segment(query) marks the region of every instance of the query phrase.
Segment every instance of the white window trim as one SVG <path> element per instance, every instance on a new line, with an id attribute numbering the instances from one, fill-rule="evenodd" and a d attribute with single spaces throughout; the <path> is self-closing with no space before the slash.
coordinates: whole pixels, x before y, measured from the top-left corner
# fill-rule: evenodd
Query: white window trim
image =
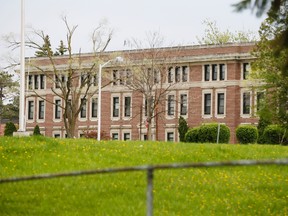
<path id="1" fill-rule="evenodd" d="M 178 112 L 177 112 L 179 117 L 181 116 L 186 119 L 188 118 L 189 108 L 189 96 L 188 91 L 179 91 L 178 96 L 179 100 L 178 107 Z M 187 111 L 186 115 L 181 115 L 181 95 L 183 95 L 186 94 L 187 96 Z"/>
<path id="2" fill-rule="evenodd" d="M 120 140 L 120 130 L 118 130 L 112 129 L 114 130 L 110 130 L 110 136 L 113 141 L 113 136 L 112 135 L 116 133 L 118 134 L 118 140 Z"/>
<path id="3" fill-rule="evenodd" d="M 62 134 L 61 131 L 56 130 L 58 131 L 53 131 L 52 133 L 53 139 L 57 133 L 58 134 L 61 136 L 58 138 L 62 138 Z"/>
<path id="4" fill-rule="evenodd" d="M 183 65 L 179 66 L 181 67 L 181 73 L 180 78 L 181 76 L 181 81 L 179 82 L 184 83 L 188 83 L 189 81 L 190 68 L 188 64 L 187 65 Z M 187 67 L 187 81 L 183 82 L 183 67 L 187 66 L 185 67 Z"/>
<path id="5" fill-rule="evenodd" d="M 124 95 L 123 93 L 122 100 L 122 111 L 123 109 L 122 116 L 123 120 L 131 120 L 132 118 L 132 108 L 133 100 L 132 93 L 125 93 Z M 126 117 L 128 116 L 125 116 L 125 97 L 129 97 L 131 98 L 130 105 L 130 116 Z"/>
<path id="6" fill-rule="evenodd" d="M 130 139 L 125 141 L 131 141 L 132 139 L 132 135 L 131 130 L 124 129 L 126 130 L 122 130 L 122 139 L 124 142 L 124 134 L 130 134 Z"/>
<path id="7" fill-rule="evenodd" d="M 27 123 L 31 123 L 35 122 L 35 114 L 37 114 L 36 111 L 37 109 L 36 108 L 37 104 L 36 103 L 35 98 L 26 98 L 26 111 L 27 109 L 26 115 L 26 119 Z M 32 119 L 28 119 L 29 111 L 29 101 L 33 101 L 34 102 L 33 113 L 33 117 Z M 36 118 L 37 120 L 37 117 Z"/>
<path id="8" fill-rule="evenodd" d="M 246 62 L 241 62 L 241 75 L 240 80 L 244 81 L 248 79 L 244 79 L 244 64 L 247 63 L 249 64 L 249 70 L 250 68 L 249 72 L 250 74 L 251 68 L 251 62 L 245 61 Z"/>
<path id="9" fill-rule="evenodd" d="M 121 116 L 121 104 L 122 106 L 121 101 L 121 97 L 120 93 L 116 94 L 111 94 L 111 108 L 110 106 L 111 112 L 111 121 L 116 121 L 120 120 Z M 118 117 L 113 117 L 113 104 L 114 106 L 113 102 L 113 98 L 115 97 L 118 97 L 119 99 L 119 113 Z"/>
<path id="10" fill-rule="evenodd" d="M 53 100 L 53 122 L 61 122 L 62 120 L 62 113 L 63 111 L 61 107 L 60 108 L 60 118 L 58 119 L 55 118 L 55 113 L 56 115 L 55 110 L 56 106 L 55 102 L 56 100 L 60 100 L 60 104 L 62 105 L 62 99 L 59 97 L 54 97 Z"/>
<path id="11" fill-rule="evenodd" d="M 212 82 L 225 81 L 227 80 L 228 68 L 226 63 L 218 62 L 220 63 L 211 63 L 203 64 L 202 67 L 202 82 Z M 225 75 L 224 80 L 220 80 L 220 66 L 221 64 L 225 65 Z M 212 70 L 212 65 L 217 65 L 217 78 L 216 80 L 212 80 L 213 75 Z M 205 81 L 205 65 L 209 65 L 210 71 L 209 76 L 209 80 L 207 81 Z"/>
<path id="12" fill-rule="evenodd" d="M 168 142 L 167 136 L 169 132 L 170 133 L 173 133 L 174 134 L 173 141 L 172 142 L 176 142 L 176 130 L 172 128 L 169 128 L 165 129 L 165 142 Z M 170 142 L 172 141 L 169 141 Z"/>
<path id="13" fill-rule="evenodd" d="M 215 94 L 215 117 L 218 118 L 225 118 L 226 116 L 226 104 L 227 98 L 226 89 L 216 89 Z M 224 93 L 224 114 L 218 114 L 218 94 L 220 93 Z"/>
<path id="14" fill-rule="evenodd" d="M 176 100 L 177 102 L 176 98 L 176 94 L 175 92 L 171 93 L 173 92 L 169 93 L 166 97 L 166 109 L 165 107 L 166 112 L 165 113 L 166 119 L 174 119 L 176 118 L 177 110 Z M 168 105 L 169 101 L 168 100 L 169 96 L 174 96 L 174 114 L 172 115 L 168 115 Z"/>
<path id="15" fill-rule="evenodd" d="M 38 98 L 37 99 L 37 118 L 36 116 L 37 122 L 41 123 L 45 122 L 45 118 L 46 114 L 45 116 L 46 112 L 46 101 L 44 97 L 44 99 Z M 44 101 L 44 118 L 43 119 L 39 119 L 39 113 L 40 109 L 39 105 L 39 101 Z"/>
<path id="16" fill-rule="evenodd" d="M 87 121 L 89 113 L 88 101 L 86 98 L 86 117 L 81 117 L 81 109 L 78 116 L 78 120 L 81 122 L 83 122 Z M 81 100 L 84 98 L 80 98 L 79 102 L 79 106 L 80 106 Z"/>
<path id="17" fill-rule="evenodd" d="M 89 112 L 89 117 L 91 121 L 97 121 L 98 120 L 98 112 L 99 104 L 98 106 L 99 101 L 98 100 L 98 95 L 96 98 L 95 96 L 89 99 L 89 104 L 88 102 L 89 110 L 88 108 Z M 97 99 L 97 114 L 96 112 L 97 116 L 97 117 L 92 117 L 92 101 L 93 99 Z"/>
<path id="18" fill-rule="evenodd" d="M 213 95 L 213 90 L 211 89 L 204 89 L 206 90 L 202 90 L 202 106 L 201 108 L 202 118 L 208 119 L 206 118 L 212 118 L 213 116 L 213 101 L 214 103 L 213 98 L 214 98 Z M 204 114 L 205 100 L 205 99 L 204 95 L 206 94 L 211 94 L 211 108 L 210 115 Z"/>
<path id="19" fill-rule="evenodd" d="M 242 89 L 241 90 L 240 108 L 240 117 L 243 118 L 251 118 L 252 114 L 252 91 L 250 89 L 244 88 Z M 250 93 L 250 114 L 243 114 L 243 93 Z"/>

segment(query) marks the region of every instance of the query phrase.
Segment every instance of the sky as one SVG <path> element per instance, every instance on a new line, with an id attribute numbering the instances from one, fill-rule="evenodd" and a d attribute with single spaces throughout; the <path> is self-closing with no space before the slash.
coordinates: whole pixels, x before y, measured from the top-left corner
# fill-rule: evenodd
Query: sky
<path id="1" fill-rule="evenodd" d="M 202 22 L 207 19 L 216 22 L 218 27 L 222 30 L 239 31 L 247 31 L 249 30 L 257 32 L 261 23 L 266 17 L 257 18 L 251 11 L 236 13 L 231 5 L 240 1 L 240 0 L 172 0 L 47 0 L 25 0 L 25 22 L 26 34 L 30 33 L 32 28 L 38 30 L 42 30 L 50 36 L 52 48 L 56 48 L 59 44 L 59 40 L 66 40 L 66 31 L 64 23 L 61 17 L 66 16 L 70 26 L 78 25 L 73 38 L 72 46 L 74 52 L 78 52 L 81 47 L 81 53 L 92 52 L 91 34 L 101 21 L 105 20 L 114 33 L 111 42 L 108 47 L 108 50 L 120 50 L 125 49 L 124 42 L 133 38 L 143 41 L 147 38 L 147 33 L 152 32 L 158 32 L 164 37 L 166 44 L 173 45 L 192 45 L 197 43 L 196 37 L 200 37 L 204 35 L 205 26 Z M 11 51 L 3 40 L 3 36 L 13 34 L 16 38 L 20 38 L 21 8 L 21 0 L 0 0 L 0 70 L 7 62 L 7 56 L 19 57 L 20 53 L 20 49 Z M 32 50 L 26 50 L 26 56 L 34 56 Z"/>

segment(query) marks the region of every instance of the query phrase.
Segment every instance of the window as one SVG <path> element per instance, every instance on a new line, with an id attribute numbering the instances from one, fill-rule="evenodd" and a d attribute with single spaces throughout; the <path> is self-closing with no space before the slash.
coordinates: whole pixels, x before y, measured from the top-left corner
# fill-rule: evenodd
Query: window
<path id="1" fill-rule="evenodd" d="M 40 76 L 40 89 L 45 89 L 45 77 L 42 73 Z"/>
<path id="2" fill-rule="evenodd" d="M 113 112 L 113 117 L 119 117 L 119 97 L 113 97 L 113 111 L 112 114 Z"/>
<path id="3" fill-rule="evenodd" d="M 180 67 L 175 67 L 175 82 L 180 82 Z"/>
<path id="4" fill-rule="evenodd" d="M 167 106 L 168 104 L 167 111 L 169 113 L 167 113 L 169 116 L 174 115 L 175 110 L 175 106 L 174 95 L 168 95 L 168 102 Z"/>
<path id="5" fill-rule="evenodd" d="M 34 101 L 28 101 L 28 119 L 30 120 L 34 119 Z"/>
<path id="6" fill-rule="evenodd" d="M 154 84 L 156 84 L 160 82 L 160 72 L 156 70 L 154 70 L 153 79 L 154 77 Z"/>
<path id="7" fill-rule="evenodd" d="M 167 135 L 166 140 L 169 142 L 173 142 L 174 140 L 174 132 L 167 132 Z"/>
<path id="8" fill-rule="evenodd" d="M 225 80 L 225 70 L 226 72 L 225 64 L 221 64 L 219 65 L 220 71 L 219 70 L 220 74 L 220 78 L 219 76 L 220 80 Z"/>
<path id="9" fill-rule="evenodd" d="M 86 118 L 87 112 L 87 106 L 86 99 L 81 99 L 81 102 L 82 106 L 80 112 L 80 118 Z"/>
<path id="10" fill-rule="evenodd" d="M 64 87 L 66 83 L 66 76 L 64 75 L 55 75 L 55 88 L 57 88 Z"/>
<path id="11" fill-rule="evenodd" d="M 113 70 L 113 76 L 112 74 L 113 78 L 113 85 L 117 85 L 118 77 L 118 70 Z"/>
<path id="12" fill-rule="evenodd" d="M 28 85 L 29 89 L 33 89 L 33 77 L 34 76 L 30 75 L 28 77 Z"/>
<path id="13" fill-rule="evenodd" d="M 38 75 L 34 75 L 34 89 L 39 89 L 39 76 Z"/>
<path id="14" fill-rule="evenodd" d="M 118 71 L 118 72 L 120 76 L 120 80 L 119 78 L 120 85 L 124 85 L 125 83 L 125 78 L 126 74 L 125 71 Z"/>
<path id="15" fill-rule="evenodd" d="M 219 115 L 223 115 L 224 113 L 224 99 L 225 101 L 224 95 L 225 97 L 224 93 L 218 93 L 217 96 L 217 114 Z"/>
<path id="16" fill-rule="evenodd" d="M 250 114 L 250 92 L 244 92 L 243 95 L 242 109 L 242 113 L 245 114 Z"/>
<path id="17" fill-rule="evenodd" d="M 210 81 L 210 80 L 214 81 L 225 80 L 226 72 L 226 65 L 224 64 L 213 64 L 211 65 L 208 64 L 204 65 L 204 81 Z"/>
<path id="18" fill-rule="evenodd" d="M 83 86 L 88 83 L 88 75 L 83 73 L 82 73 L 80 77 L 80 86 Z"/>
<path id="19" fill-rule="evenodd" d="M 127 69 L 126 72 L 126 84 L 129 85 L 131 84 L 132 77 L 132 73 L 130 69 Z"/>
<path id="20" fill-rule="evenodd" d="M 97 117 L 98 107 L 98 98 L 93 98 L 91 104 L 91 116 L 92 118 L 96 118 Z"/>
<path id="21" fill-rule="evenodd" d="M 40 100 L 42 101 L 39 101 L 39 104 L 38 109 L 39 107 L 38 112 L 38 119 L 44 119 L 44 100 Z"/>
<path id="22" fill-rule="evenodd" d="M 186 66 L 182 66 L 182 82 L 187 82 L 188 80 L 188 67 Z"/>
<path id="23" fill-rule="evenodd" d="M 204 95 L 204 114 L 206 115 L 210 115 L 211 113 L 211 93 L 207 93 L 205 94 Z"/>
<path id="24" fill-rule="evenodd" d="M 250 68 L 250 64 L 248 63 L 243 63 L 243 80 L 247 80 L 248 78 Z"/>
<path id="25" fill-rule="evenodd" d="M 204 65 L 204 79 L 205 81 L 209 81 L 210 79 L 210 65 Z"/>
<path id="26" fill-rule="evenodd" d="M 124 116 L 126 117 L 130 117 L 131 115 L 131 97 L 124 97 Z"/>
<path id="27" fill-rule="evenodd" d="M 213 64 L 212 67 L 212 79 L 213 81 L 217 80 L 218 70 L 217 71 L 218 67 L 217 69 L 217 64 Z"/>
<path id="28" fill-rule="evenodd" d="M 54 138 L 61 138 L 60 133 L 54 133 Z"/>
<path id="29" fill-rule="evenodd" d="M 98 74 L 94 74 L 93 77 L 93 85 L 95 86 L 99 85 L 98 84 L 99 79 Z"/>
<path id="30" fill-rule="evenodd" d="M 123 135 L 124 141 L 129 140 L 131 139 L 130 134 L 131 133 L 124 133 Z"/>
<path id="31" fill-rule="evenodd" d="M 60 99 L 56 99 L 55 102 L 55 119 L 60 119 L 61 117 L 61 100 Z"/>
<path id="32" fill-rule="evenodd" d="M 173 67 L 169 67 L 168 72 L 168 83 L 172 83 L 173 69 Z"/>
<path id="33" fill-rule="evenodd" d="M 119 140 L 119 134 L 117 133 L 112 133 L 112 140 Z"/>
<path id="34" fill-rule="evenodd" d="M 180 115 L 187 115 L 187 94 L 181 94 L 180 97 Z"/>

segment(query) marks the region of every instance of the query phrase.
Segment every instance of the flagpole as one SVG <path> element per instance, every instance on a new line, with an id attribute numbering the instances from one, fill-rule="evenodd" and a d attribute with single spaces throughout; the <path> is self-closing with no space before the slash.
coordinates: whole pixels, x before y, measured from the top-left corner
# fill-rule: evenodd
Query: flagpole
<path id="1" fill-rule="evenodd" d="M 21 52 L 20 59 L 21 57 L 20 66 L 20 96 L 19 115 L 19 132 L 25 132 L 25 4 L 24 0 L 21 0 Z"/>

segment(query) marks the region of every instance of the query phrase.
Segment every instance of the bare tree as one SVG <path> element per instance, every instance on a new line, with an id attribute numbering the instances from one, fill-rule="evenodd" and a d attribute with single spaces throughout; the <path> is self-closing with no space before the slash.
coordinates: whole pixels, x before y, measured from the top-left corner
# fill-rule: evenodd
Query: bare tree
<path id="1" fill-rule="evenodd" d="M 127 64 L 128 74 L 126 70 L 126 86 L 131 90 L 138 93 L 143 96 L 143 105 L 140 109 L 140 116 L 145 115 L 145 122 L 147 129 L 147 139 L 152 140 L 152 125 L 154 124 L 156 131 L 156 140 L 157 138 L 157 119 L 161 113 L 165 112 L 165 106 L 167 98 L 167 94 L 173 89 L 174 83 L 168 81 L 168 71 L 174 60 L 169 49 L 163 49 L 164 39 L 158 32 L 148 33 L 145 42 L 134 39 L 127 42 L 137 52 L 128 53 L 125 57 Z M 174 54 L 178 51 L 174 49 Z"/>
<path id="2" fill-rule="evenodd" d="M 98 85 L 97 80 L 98 66 L 101 62 L 101 57 L 112 37 L 112 31 L 110 30 L 106 31 L 106 26 L 101 22 L 92 35 L 92 43 L 94 54 L 88 61 L 81 55 L 81 51 L 77 54 L 73 53 L 72 48 L 73 42 L 72 40 L 78 25 L 70 27 L 65 16 L 63 19 L 67 33 L 66 39 L 67 47 L 65 47 L 68 53 L 60 58 L 51 51 L 47 51 L 47 46 L 44 46 L 28 37 L 26 45 L 36 50 L 37 53 L 46 52 L 46 57 L 44 61 L 48 61 L 49 68 L 47 71 L 47 63 L 41 64 L 39 58 L 31 59 L 30 67 L 41 71 L 53 85 L 52 85 L 51 90 L 55 95 L 62 99 L 62 104 L 57 104 L 62 110 L 62 115 L 66 132 L 68 137 L 75 137 L 77 119 L 79 114 L 85 105 L 88 98 L 92 97 L 96 93 L 98 88 L 94 85 Z M 34 33 L 44 44 L 47 43 L 47 35 L 42 31 L 38 32 L 36 30 Z M 55 102 L 48 99 L 42 95 L 38 94 L 37 90 L 34 91 L 35 97 L 40 97 L 50 103 L 54 104 Z M 60 63 L 66 65 L 64 68 L 59 67 Z M 18 46 L 18 43 L 14 42 L 14 46 Z"/>

